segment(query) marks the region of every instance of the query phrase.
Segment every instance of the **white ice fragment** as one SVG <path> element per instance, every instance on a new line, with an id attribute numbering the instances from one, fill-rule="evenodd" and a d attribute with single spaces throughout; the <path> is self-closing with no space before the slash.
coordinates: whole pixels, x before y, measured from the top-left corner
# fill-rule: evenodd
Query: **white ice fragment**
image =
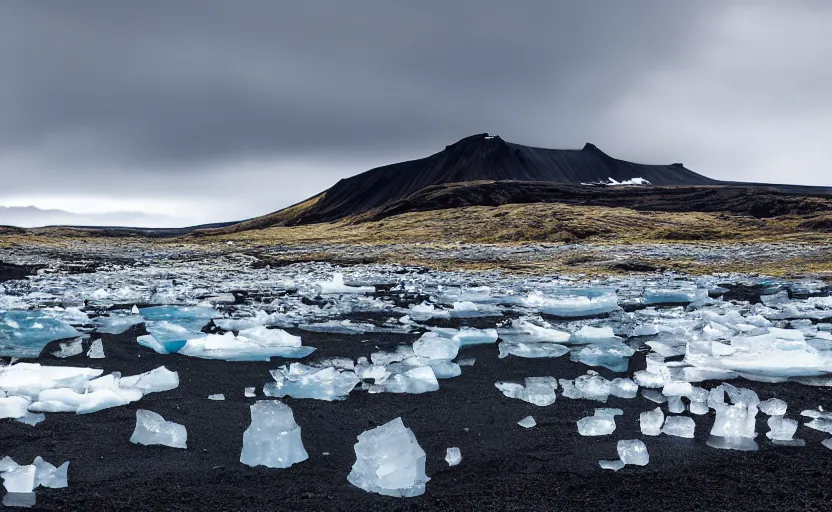
<path id="1" fill-rule="evenodd" d="M 292 363 L 270 372 L 275 381 L 266 385 L 263 392 L 268 396 L 302 398 L 309 398 L 328 401 L 345 399 L 360 381 L 359 377 L 353 371 L 344 371 L 331 367 L 321 368 L 313 367 L 300 363 Z"/>
<path id="2" fill-rule="evenodd" d="M 136 315 L 140 314 L 140 311 L 137 305 L 133 305 L 131 312 L 132 314 Z"/>
<path id="3" fill-rule="evenodd" d="M 498 347 L 499 353 L 498 357 L 502 359 L 510 355 L 525 358 L 554 358 L 562 356 L 569 352 L 569 348 L 559 344 L 544 342 L 532 342 L 502 341 Z"/>
<path id="4" fill-rule="evenodd" d="M 663 388 L 666 382 L 665 378 L 662 374 L 652 373 L 644 370 L 640 370 L 633 373 L 633 379 L 640 387 L 654 389 Z"/>
<path id="5" fill-rule="evenodd" d="M 693 391 L 693 386 L 687 382 L 675 381 L 673 382 L 669 382 L 665 384 L 661 393 L 667 397 L 689 397 Z"/>
<path id="6" fill-rule="evenodd" d="M 308 455 L 303 445 L 301 437 L 301 429 L 295 421 L 292 410 L 285 404 L 279 401 L 260 400 L 250 406 L 251 418 L 251 423 L 248 429 L 243 433 L 243 446 L 239 462 L 253 467 L 261 465 L 272 468 L 286 468 L 308 459 Z"/>
<path id="7" fill-rule="evenodd" d="M 272 357 L 296 358 L 305 357 L 314 351 L 315 347 L 305 347 L 301 345 L 301 338 L 290 334 L 280 329 L 269 329 L 263 326 L 259 326 L 240 331 L 238 337 L 231 332 L 220 334 L 212 334 L 199 338 L 189 339 L 178 352 L 179 354 L 206 359 L 218 359 L 232 361 L 267 361 Z"/>
<path id="8" fill-rule="evenodd" d="M 680 397 L 676 396 L 668 397 L 668 409 L 670 413 L 679 414 L 684 413 L 686 408 L 684 403 Z"/>
<path id="9" fill-rule="evenodd" d="M 782 415 L 772 415 L 767 421 L 770 431 L 766 433 L 766 436 L 773 441 L 792 441 L 798 427 L 798 423 L 796 420 L 784 418 Z"/>
<path id="10" fill-rule="evenodd" d="M 147 335 L 138 336 L 136 340 L 138 344 L 145 347 L 155 351 L 157 353 L 165 355 L 170 353 L 165 346 L 161 343 L 152 335 L 149 334 Z"/>
<path id="11" fill-rule="evenodd" d="M 27 410 L 31 402 L 29 399 L 21 396 L 10 396 L 6 397 L 0 398 L 0 419 L 11 418 L 15 419 L 23 417 L 27 414 Z"/>
<path id="12" fill-rule="evenodd" d="M 25 415 L 21 417 L 16 419 L 18 422 L 32 426 L 34 426 L 46 420 L 45 414 L 41 413 L 28 411 Z"/>
<path id="13" fill-rule="evenodd" d="M 8 493 L 30 493 L 35 489 L 36 475 L 37 469 L 35 465 L 28 465 L 24 466 L 19 466 L 2 473 L 2 477 L 4 481 L 4 487 Z"/>
<path id="14" fill-rule="evenodd" d="M 715 408 L 716 414 L 715 420 L 711 432 L 711 436 L 722 438 L 741 438 L 752 439 L 756 436 L 755 429 L 755 420 L 758 410 L 756 405 L 747 405 L 744 403 L 738 403 L 733 405 L 717 404 Z"/>
<path id="15" fill-rule="evenodd" d="M 77 338 L 77 339 L 59 344 L 60 349 L 58 351 L 52 352 L 52 355 L 58 358 L 66 358 L 75 356 L 81 354 L 83 350 L 82 342 L 83 338 Z"/>
<path id="16" fill-rule="evenodd" d="M 141 374 L 133 376 L 122 377 L 119 382 L 120 386 L 126 388 L 134 388 L 139 390 L 144 394 L 168 391 L 175 389 L 179 386 L 179 379 L 178 372 L 168 370 L 164 365 L 151 371 Z"/>
<path id="17" fill-rule="evenodd" d="M 695 422 L 692 418 L 685 416 L 668 416 L 665 421 L 664 425 L 661 430 L 661 432 L 667 435 L 685 438 L 694 438 L 695 426 Z"/>
<path id="18" fill-rule="evenodd" d="M 60 466 L 56 468 L 53 464 L 47 462 L 39 456 L 34 459 L 33 464 L 36 468 L 34 487 L 42 486 L 55 489 L 68 487 L 68 472 L 69 462 L 65 462 Z"/>
<path id="19" fill-rule="evenodd" d="M 136 425 L 130 440 L 133 444 L 152 445 L 162 445 L 177 448 L 186 448 L 187 438 L 186 426 L 165 420 L 162 416 L 154 412 L 148 410 L 138 409 L 136 412 Z"/>
<path id="20" fill-rule="evenodd" d="M 582 295 L 565 295 L 554 297 L 548 297 L 537 291 L 531 293 L 525 298 L 520 301 L 523 306 L 536 309 L 542 313 L 565 318 L 574 318 L 596 316 L 619 310 L 616 293 L 605 293 L 599 296 L 590 298 Z"/>
<path id="21" fill-rule="evenodd" d="M 519 425 L 525 428 L 530 428 L 535 427 L 537 423 L 536 423 L 535 419 L 531 416 L 528 416 L 518 421 L 518 425 Z"/>
<path id="22" fill-rule="evenodd" d="M 462 358 L 458 358 L 456 363 L 460 366 L 474 366 L 476 359 L 473 357 L 466 357 Z"/>
<path id="23" fill-rule="evenodd" d="M 1 473 L 15 469 L 20 466 L 10 457 L 6 456 L 2 459 L 0 459 L 0 473 Z"/>
<path id="24" fill-rule="evenodd" d="M 617 444 L 617 451 L 621 460 L 625 464 L 643 466 L 647 465 L 649 462 L 649 456 L 645 444 L 639 440 L 620 440 Z"/>
<path id="25" fill-rule="evenodd" d="M 609 381 L 596 372 L 590 370 L 587 374 L 576 378 L 574 382 L 575 387 L 580 394 L 582 398 L 606 402 L 611 392 L 611 385 Z"/>
<path id="26" fill-rule="evenodd" d="M 375 287 L 371 286 L 349 286 L 345 284 L 343 273 L 333 273 L 332 281 L 318 281 L 315 285 L 319 294 L 323 295 L 340 294 L 358 294 L 371 293 L 375 291 Z"/>
<path id="27" fill-rule="evenodd" d="M 223 401 L 226 399 L 225 398 L 224 394 L 212 394 L 207 397 L 209 400 L 216 401 Z"/>
<path id="28" fill-rule="evenodd" d="M 413 343 L 413 351 L 417 356 L 432 360 L 451 360 L 457 357 L 460 346 L 460 341 L 444 337 L 434 332 L 427 332 Z"/>
<path id="29" fill-rule="evenodd" d="M 254 387 L 246 387 L 244 391 L 245 397 L 250 398 L 252 398 L 256 396 L 256 388 Z"/>
<path id="30" fill-rule="evenodd" d="M 366 491 L 394 497 L 414 497 L 424 493 L 426 483 L 429 479 L 425 473 L 425 453 L 418 444 L 412 431 L 404 426 L 401 417 L 358 435 L 358 442 L 355 446 L 356 460 L 348 477 L 350 483 Z"/>
<path id="31" fill-rule="evenodd" d="M 655 403 L 661 404 L 667 402 L 667 398 L 661 392 L 654 389 L 642 389 L 641 393 L 643 397 Z"/>
<path id="32" fill-rule="evenodd" d="M 519 399 L 538 406 L 547 406 L 553 404 L 556 400 L 557 380 L 553 377 L 527 377 L 525 380 L 525 386 L 515 383 L 503 382 L 496 382 L 495 385 L 506 397 Z"/>
<path id="33" fill-rule="evenodd" d="M 96 339 L 91 342 L 90 348 L 87 353 L 87 357 L 94 359 L 100 359 L 105 358 L 102 339 Z"/>
<path id="34" fill-rule="evenodd" d="M 423 366 L 414 368 L 403 373 L 393 375 L 383 382 L 380 390 L 386 392 L 395 393 L 418 394 L 436 391 L 439 389 L 439 384 L 433 370 L 430 366 Z"/>
<path id="35" fill-rule="evenodd" d="M 642 434 L 650 436 L 658 436 L 662 431 L 662 427 L 665 419 L 661 408 L 658 407 L 651 411 L 646 411 L 641 413 L 639 418 L 640 424 L 640 429 Z"/>
<path id="36" fill-rule="evenodd" d="M 785 416 L 787 409 L 787 403 L 780 399 L 772 398 L 765 401 L 760 402 L 759 407 L 760 411 L 765 414 L 769 416 Z"/>
<path id="37" fill-rule="evenodd" d="M 599 460 L 599 464 L 602 469 L 608 470 L 617 471 L 625 467 L 625 463 L 619 459 L 620 460 Z"/>
<path id="38" fill-rule="evenodd" d="M 621 398 L 634 398 L 637 396 L 638 386 L 634 381 L 628 378 L 616 378 L 611 381 L 610 390 L 611 395 Z"/>
<path id="39" fill-rule="evenodd" d="M 826 439 L 821 442 L 822 445 L 827 448 L 831 450 L 832 450 L 832 438 L 828 439 Z"/>
<path id="40" fill-rule="evenodd" d="M 600 409 L 596 409 L 594 415 L 580 419 L 577 424 L 579 434 L 583 436 L 599 436 L 612 434 L 616 430 L 616 425 L 614 415 L 602 412 L 599 414 Z"/>
<path id="41" fill-rule="evenodd" d="M 461 452 L 458 447 L 448 447 L 446 453 L 445 459 L 449 466 L 452 467 L 457 465 L 461 462 L 462 458 Z"/>

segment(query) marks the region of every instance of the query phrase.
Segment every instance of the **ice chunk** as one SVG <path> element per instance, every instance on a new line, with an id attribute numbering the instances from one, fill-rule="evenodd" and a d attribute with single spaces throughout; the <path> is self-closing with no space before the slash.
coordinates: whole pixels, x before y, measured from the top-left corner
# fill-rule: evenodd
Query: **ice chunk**
<path id="1" fill-rule="evenodd" d="M 646 411 L 641 413 L 639 419 L 640 423 L 640 427 L 642 434 L 650 436 L 657 436 L 662 432 L 662 428 L 664 421 L 664 415 L 661 409 L 658 407 L 651 411 Z"/>
<path id="2" fill-rule="evenodd" d="M 427 365 L 431 367 L 437 379 L 447 379 L 459 376 L 462 372 L 460 366 L 456 363 L 445 360 L 438 361 L 434 360 L 427 361 Z"/>
<path id="3" fill-rule="evenodd" d="M 460 347 L 474 346 L 478 345 L 495 343 L 499 337 L 496 329 L 478 329 L 467 327 L 463 327 L 453 335 L 453 339 L 459 342 Z"/>
<path id="4" fill-rule="evenodd" d="M 539 319 L 536 321 L 545 325 L 539 325 L 528 320 L 522 319 L 512 320 L 511 328 L 502 330 L 500 336 L 502 340 L 506 342 L 541 343 L 568 343 L 571 337 L 570 333 L 552 328 L 549 324 Z"/>
<path id="5" fill-rule="evenodd" d="M 57 468 L 52 464 L 45 461 L 39 456 L 34 459 L 33 465 L 36 467 L 35 480 L 35 487 L 41 486 L 49 488 L 64 488 L 68 487 L 68 472 L 69 462 L 65 462 Z"/>
<path id="6" fill-rule="evenodd" d="M 149 335 L 138 336 L 136 340 L 139 345 L 143 346 L 163 355 L 171 353 L 167 350 L 166 346 L 154 338 L 154 336 L 148 334 Z"/>
<path id="7" fill-rule="evenodd" d="M 121 388 L 116 386 L 110 389 L 103 389 L 87 393 L 83 395 L 83 400 L 76 410 L 76 414 L 87 414 L 97 412 L 106 409 L 126 405 L 142 398 L 142 392 L 134 388 Z"/>
<path id="8" fill-rule="evenodd" d="M 386 392 L 395 393 L 418 394 L 436 391 L 439 389 L 439 384 L 433 370 L 430 366 L 423 366 L 414 368 L 403 373 L 393 375 L 383 382 L 378 390 Z"/>
<path id="9" fill-rule="evenodd" d="M 642 389 L 641 393 L 643 397 L 653 402 L 661 404 L 667 402 L 667 398 L 660 392 L 654 389 Z"/>
<path id="10" fill-rule="evenodd" d="M 94 359 L 100 359 L 105 358 L 102 339 L 96 339 L 91 342 L 90 348 L 87 353 L 87 357 Z"/>
<path id="11" fill-rule="evenodd" d="M 32 412 L 28 411 L 25 415 L 21 417 L 16 419 L 18 422 L 32 426 L 34 426 L 42 422 L 46 419 L 44 414 L 40 413 Z"/>
<path id="12" fill-rule="evenodd" d="M 766 436 L 773 441 L 792 441 L 798 427 L 798 421 L 791 419 L 787 419 L 780 415 L 772 415 L 767 421 L 770 431 L 766 433 Z"/>
<path id="13" fill-rule="evenodd" d="M 801 412 L 802 416 L 813 418 L 811 422 L 805 424 L 806 427 L 816 430 L 828 433 L 832 433 L 832 413 L 815 410 L 805 410 Z"/>
<path id="14" fill-rule="evenodd" d="M 224 394 L 212 394 L 207 397 L 209 400 L 216 401 L 223 401 L 226 399 L 225 398 Z"/>
<path id="15" fill-rule="evenodd" d="M 596 409 L 594 415 L 580 419 L 577 423 L 579 434 L 583 436 L 599 436 L 612 434 L 616 428 L 614 414 L 610 414 L 608 409 Z"/>
<path id="16" fill-rule="evenodd" d="M 474 366 L 476 359 L 473 357 L 466 357 L 462 358 L 458 358 L 456 363 L 460 366 Z"/>
<path id="17" fill-rule="evenodd" d="M 162 416 L 154 412 L 148 410 L 138 409 L 136 412 L 136 424 L 135 429 L 130 439 L 131 443 L 146 445 L 162 445 L 177 448 L 186 448 L 187 436 L 186 426 L 165 420 Z"/>
<path id="18" fill-rule="evenodd" d="M 519 425 L 525 428 L 530 428 L 535 427 L 537 423 L 536 423 L 535 419 L 531 416 L 527 416 L 519 421 L 518 424 Z"/>
<path id="19" fill-rule="evenodd" d="M 643 466 L 647 465 L 649 462 L 649 456 L 645 444 L 639 440 L 620 440 L 617 444 L 617 451 L 621 460 L 625 464 Z"/>
<path id="20" fill-rule="evenodd" d="M 23 417 L 27 414 L 27 410 L 31 402 L 27 398 L 20 396 L 12 396 L 8 397 L 4 397 L 0 398 L 0 419 L 11 418 L 15 419 Z"/>
<path id="21" fill-rule="evenodd" d="M 571 338 L 573 342 L 588 342 L 588 343 L 620 339 L 614 334 L 613 330 L 610 326 L 602 327 L 583 326 L 573 334 Z"/>
<path id="22" fill-rule="evenodd" d="M 272 468 L 286 468 L 308 459 L 308 455 L 303 445 L 301 437 L 301 429 L 295 421 L 292 410 L 285 404 L 279 401 L 270 401 L 260 400 L 250 406 L 251 418 L 251 424 L 243 435 L 243 446 L 239 462 L 253 467 L 261 465 Z"/>
<path id="23" fill-rule="evenodd" d="M 206 359 L 219 359 L 231 361 L 268 361 L 272 357 L 297 358 L 305 357 L 313 352 L 316 348 L 302 346 L 300 337 L 291 335 L 280 329 L 269 329 L 263 326 L 241 331 L 237 337 L 231 332 L 223 334 L 212 334 L 199 338 L 189 339 L 178 353 L 184 355 Z"/>
<path id="24" fill-rule="evenodd" d="M 133 305 L 131 312 L 132 314 L 136 315 L 140 314 L 140 311 L 137 305 Z"/>
<path id="25" fill-rule="evenodd" d="M 4 487 L 8 493 L 30 493 L 35 489 L 36 483 L 36 475 L 37 469 L 35 465 L 27 465 L 25 466 L 18 466 L 2 473 L 2 477 L 4 481 Z"/>
<path id="26" fill-rule="evenodd" d="M 6 456 L 0 460 L 0 473 L 1 473 L 15 469 L 19 466 L 15 461 L 8 456 Z"/>
<path id="27" fill-rule="evenodd" d="M 596 316 L 606 314 L 619 309 L 616 293 L 606 293 L 593 297 L 581 295 L 563 295 L 556 297 L 547 297 L 538 292 L 533 292 L 520 302 L 523 306 L 536 309 L 542 313 L 563 318 L 575 318 Z"/>
<path id="28" fill-rule="evenodd" d="M 652 373 L 644 370 L 640 370 L 633 373 L 633 379 L 640 387 L 654 389 L 664 388 L 665 382 L 665 378 L 662 374 Z"/>
<path id="29" fill-rule="evenodd" d="M 375 292 L 375 286 L 349 286 L 345 284 L 343 274 L 337 272 L 333 274 L 332 281 L 318 281 L 315 285 L 319 294 L 323 295 L 342 294 L 362 294 Z"/>
<path id="30" fill-rule="evenodd" d="M 609 381 L 596 372 L 591 370 L 586 374 L 575 379 L 574 383 L 576 390 L 580 393 L 581 397 L 590 400 L 594 400 L 606 402 L 611 392 L 611 385 Z"/>
<path id="31" fill-rule="evenodd" d="M 246 387 L 244 391 L 244 393 L 245 397 L 250 398 L 256 397 L 256 388 L 254 387 Z"/>
<path id="32" fill-rule="evenodd" d="M 555 343 L 532 343 L 503 341 L 499 345 L 499 358 L 504 358 L 509 355 L 513 355 L 524 358 L 552 358 L 559 357 L 569 352 L 569 348 Z"/>
<path id="33" fill-rule="evenodd" d="M 457 465 L 461 462 L 462 458 L 461 452 L 458 447 L 448 447 L 446 453 L 445 459 L 449 466 L 452 467 Z"/>
<path id="34" fill-rule="evenodd" d="M 460 346 L 460 341 L 447 338 L 432 332 L 427 332 L 413 343 L 413 351 L 417 356 L 433 360 L 451 360 L 457 357 Z"/>
<path id="35" fill-rule="evenodd" d="M 664 425 L 661 430 L 661 432 L 667 435 L 693 439 L 694 438 L 695 422 L 692 418 L 685 416 L 668 416 L 665 421 Z"/>
<path id="36" fill-rule="evenodd" d="M 357 375 L 351 371 L 343 371 L 332 367 L 320 368 L 308 366 L 301 363 L 293 363 L 288 366 L 283 366 L 270 372 L 275 381 L 266 385 L 263 392 L 268 396 L 303 398 L 309 398 L 329 401 L 345 399 L 360 381 Z"/>
<path id="37" fill-rule="evenodd" d="M 625 463 L 620 460 L 599 460 L 599 464 L 602 469 L 608 470 L 617 471 L 625 467 Z"/>
<path id="38" fill-rule="evenodd" d="M 394 497 L 414 497 L 424 493 L 426 483 L 429 479 L 425 473 L 425 453 L 418 444 L 412 431 L 404 426 L 401 417 L 358 435 L 358 442 L 355 446 L 356 460 L 348 477 L 350 483 L 366 491 Z"/>
<path id="39" fill-rule="evenodd" d="M 758 410 L 756 404 L 750 405 L 739 403 L 732 405 L 713 403 L 716 415 L 708 445 L 717 448 L 744 450 L 756 450 L 757 446 L 753 439 L 756 435 L 755 428 L 755 420 Z"/>
<path id="40" fill-rule="evenodd" d="M 522 400 L 538 406 L 547 406 L 553 404 L 556 400 L 556 396 L 557 380 L 553 377 L 527 377 L 525 380 L 525 386 L 516 383 L 504 382 L 498 382 L 494 384 L 505 396 Z"/>
<path id="41" fill-rule="evenodd" d="M 83 338 L 77 338 L 77 339 L 63 343 L 59 343 L 59 350 L 51 353 L 52 355 L 58 358 L 66 358 L 75 356 L 80 354 L 83 352 L 83 348 L 82 344 Z"/>
<path id="42" fill-rule="evenodd" d="M 679 414 L 685 412 L 686 407 L 680 396 L 672 396 L 668 398 L 668 409 L 670 413 Z"/>
<path id="43" fill-rule="evenodd" d="M 578 352 L 572 354 L 572 359 L 589 366 L 601 366 L 617 372 L 623 372 L 627 370 L 629 358 L 634 354 L 634 349 L 620 342 L 614 342 L 601 345 L 590 345 L 585 347 Z"/>
<path id="44" fill-rule="evenodd" d="M 638 386 L 634 381 L 628 378 L 616 378 L 611 381 L 610 388 L 610 394 L 617 397 L 624 398 L 634 398 L 637 396 Z"/>
<path id="45" fill-rule="evenodd" d="M 669 382 L 665 384 L 661 393 L 667 397 L 687 397 L 691 395 L 693 391 L 693 386 L 687 382 L 676 381 L 674 382 Z"/>
<path id="46" fill-rule="evenodd" d="M 144 322 L 144 318 L 136 313 L 129 315 L 114 315 L 103 317 L 99 317 L 95 319 L 96 329 L 96 333 L 111 334 L 116 335 L 124 333 L 133 326 Z"/>
<path id="47" fill-rule="evenodd" d="M 164 365 L 151 371 L 134 376 L 122 377 L 119 382 L 120 387 L 138 389 L 144 394 L 168 391 L 175 389 L 179 386 L 179 379 L 178 372 L 169 371 Z"/>
<path id="48" fill-rule="evenodd" d="M 759 406 L 758 406 L 761 412 L 769 416 L 785 416 L 787 409 L 787 403 L 780 399 L 774 398 L 764 401 L 760 402 Z"/>

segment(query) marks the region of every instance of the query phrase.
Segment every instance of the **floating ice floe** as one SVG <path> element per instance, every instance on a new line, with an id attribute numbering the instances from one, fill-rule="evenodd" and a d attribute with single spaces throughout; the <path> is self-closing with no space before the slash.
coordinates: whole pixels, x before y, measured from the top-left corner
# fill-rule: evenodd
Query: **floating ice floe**
<path id="1" fill-rule="evenodd" d="M 176 448 L 186 449 L 187 435 L 186 427 L 180 424 L 165 420 L 162 416 L 154 412 L 141 409 L 136 410 L 136 425 L 130 440 L 133 444 L 150 445 L 161 445 Z"/>
<path id="2" fill-rule="evenodd" d="M 589 370 L 585 375 L 580 376 L 573 381 L 565 379 L 560 379 L 559 383 L 563 389 L 563 395 L 568 398 L 575 399 L 585 399 L 606 402 L 612 391 L 612 386 L 610 382 L 602 376 L 593 370 Z"/>
<path id="3" fill-rule="evenodd" d="M 556 390 L 558 386 L 557 378 L 551 377 L 527 377 L 525 380 L 525 386 L 517 383 L 507 382 L 498 382 L 494 384 L 506 397 L 519 399 L 526 402 L 539 406 L 547 406 L 553 404 L 556 400 Z"/>
<path id="4" fill-rule="evenodd" d="M 356 460 L 347 478 L 350 483 L 366 491 L 393 497 L 413 497 L 425 493 L 425 485 L 429 480 L 425 473 L 425 464 L 426 454 L 419 445 L 411 429 L 405 427 L 400 417 L 387 423 L 358 435 L 358 442 L 354 447 Z"/>
<path id="5" fill-rule="evenodd" d="M 51 317 L 43 311 L 0 311 L 0 356 L 33 358 L 38 356 L 45 346 L 50 342 L 56 340 L 75 337 L 79 335 L 79 331 L 64 321 Z"/>
<path id="6" fill-rule="evenodd" d="M 270 329 L 261 326 L 241 331 L 237 337 L 231 332 L 223 334 L 210 334 L 201 338 L 189 339 L 182 348 L 178 350 L 178 354 L 206 359 L 218 359 L 232 361 L 268 361 L 271 357 L 300 358 L 307 356 L 313 352 L 316 348 L 302 346 L 300 337 L 291 335 L 281 329 Z"/>
<path id="7" fill-rule="evenodd" d="M 309 366 L 299 363 L 292 363 L 270 372 L 275 381 L 266 385 L 263 391 L 266 396 L 282 397 L 289 396 L 296 398 L 309 398 L 328 401 L 345 399 L 360 381 L 355 372 L 342 370 L 331 367 L 322 368 Z"/>
<path id="8" fill-rule="evenodd" d="M 285 404 L 279 401 L 270 401 L 260 400 L 250 406 L 251 418 L 251 424 L 243 435 L 243 446 L 239 462 L 253 467 L 262 465 L 271 468 L 286 468 L 308 459 L 308 455 L 303 445 L 301 437 L 301 429 L 295 421 L 292 410 Z"/>

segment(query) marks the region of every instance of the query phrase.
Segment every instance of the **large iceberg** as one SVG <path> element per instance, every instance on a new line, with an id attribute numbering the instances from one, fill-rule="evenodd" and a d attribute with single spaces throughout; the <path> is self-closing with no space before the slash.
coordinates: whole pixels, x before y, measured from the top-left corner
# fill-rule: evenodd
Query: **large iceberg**
<path id="1" fill-rule="evenodd" d="M 239 462 L 253 467 L 261 465 L 272 468 L 286 468 L 308 459 L 308 455 L 303 445 L 301 437 L 301 429 L 295 421 L 292 410 L 285 404 L 279 401 L 260 400 L 250 406 L 251 418 L 251 424 L 243 435 L 243 446 Z"/>
<path id="2" fill-rule="evenodd" d="M 358 442 L 355 446 L 356 460 L 347 478 L 350 483 L 366 491 L 394 497 L 414 497 L 424 493 L 426 484 L 429 479 L 425 473 L 426 454 L 419 445 L 412 431 L 404 426 L 401 417 L 358 435 Z"/>

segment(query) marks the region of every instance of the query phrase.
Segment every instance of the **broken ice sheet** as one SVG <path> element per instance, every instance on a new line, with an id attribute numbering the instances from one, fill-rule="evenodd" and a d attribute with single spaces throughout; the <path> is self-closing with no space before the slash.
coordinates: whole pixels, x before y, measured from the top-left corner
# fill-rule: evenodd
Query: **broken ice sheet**
<path id="1" fill-rule="evenodd" d="M 429 480 L 425 473 L 425 464 L 426 454 L 419 445 L 411 429 L 405 427 L 400 417 L 387 423 L 358 435 L 358 442 L 354 447 L 356 460 L 347 478 L 350 483 L 366 491 L 394 497 L 413 497 L 425 493 L 425 485 Z"/>
<path id="2" fill-rule="evenodd" d="M 136 425 L 130 440 L 133 444 L 152 445 L 161 445 L 176 448 L 186 448 L 187 438 L 186 426 L 165 420 L 162 416 L 154 412 L 141 409 L 136 410 Z"/>
<path id="3" fill-rule="evenodd" d="M 345 399 L 360 381 L 355 372 L 339 370 L 333 367 L 320 368 L 310 366 L 300 363 L 293 363 L 287 366 L 283 366 L 270 372 L 275 381 L 264 386 L 264 393 L 268 396 L 302 398 L 309 398 L 328 401 Z"/>

